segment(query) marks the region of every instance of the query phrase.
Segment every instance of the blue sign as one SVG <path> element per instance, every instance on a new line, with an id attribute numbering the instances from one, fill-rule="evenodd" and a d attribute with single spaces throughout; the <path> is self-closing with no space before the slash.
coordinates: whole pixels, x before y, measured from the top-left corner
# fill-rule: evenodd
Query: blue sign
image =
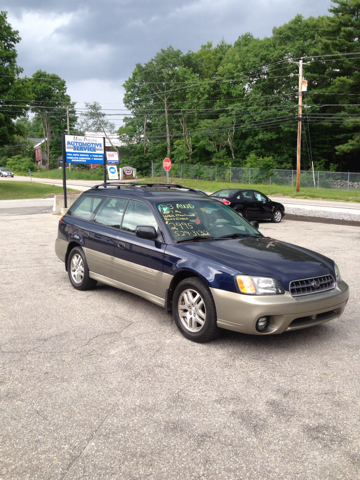
<path id="1" fill-rule="evenodd" d="M 109 171 L 111 174 L 115 174 L 117 171 L 116 167 L 111 166 L 110 168 L 109 166 Z"/>
<path id="2" fill-rule="evenodd" d="M 105 160 L 105 151 L 104 138 L 100 137 L 73 136 L 65 135 L 65 142 L 66 162 L 69 163 L 96 164 L 104 164 Z"/>

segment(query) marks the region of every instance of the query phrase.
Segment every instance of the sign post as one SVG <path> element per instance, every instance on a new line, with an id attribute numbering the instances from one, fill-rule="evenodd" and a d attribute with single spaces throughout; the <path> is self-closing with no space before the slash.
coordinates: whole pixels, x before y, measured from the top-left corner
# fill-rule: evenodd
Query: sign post
<path id="1" fill-rule="evenodd" d="M 167 177 L 167 184 L 169 184 L 169 172 L 171 168 L 171 160 L 169 158 L 165 158 L 163 161 L 163 168 L 165 169 Z"/>

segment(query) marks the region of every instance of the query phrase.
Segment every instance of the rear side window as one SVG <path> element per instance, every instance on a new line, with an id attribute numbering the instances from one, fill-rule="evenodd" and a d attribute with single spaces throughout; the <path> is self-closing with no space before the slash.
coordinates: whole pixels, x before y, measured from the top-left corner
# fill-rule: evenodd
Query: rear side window
<path id="1" fill-rule="evenodd" d="M 102 197 L 82 196 L 69 210 L 67 214 L 83 220 L 90 220 L 92 215 L 103 199 Z"/>
<path id="2" fill-rule="evenodd" d="M 109 198 L 100 208 L 93 220 L 94 222 L 99 224 L 116 228 L 120 228 L 123 215 L 127 202 L 127 199 L 123 198 Z"/>
<path id="3" fill-rule="evenodd" d="M 214 194 L 212 196 L 228 198 L 230 195 L 230 190 L 220 190 L 222 191 L 217 192 Z"/>
<path id="4" fill-rule="evenodd" d="M 122 229 L 129 232 L 135 233 L 136 227 L 139 226 L 152 226 L 156 229 L 158 228 L 158 224 L 150 207 L 146 204 L 142 202 L 131 200 L 129 203 L 125 213 L 123 222 Z"/>

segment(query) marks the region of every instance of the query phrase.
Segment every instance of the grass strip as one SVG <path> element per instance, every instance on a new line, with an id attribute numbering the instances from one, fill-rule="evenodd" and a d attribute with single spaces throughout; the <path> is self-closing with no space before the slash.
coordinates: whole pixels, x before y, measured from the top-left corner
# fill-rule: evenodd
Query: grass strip
<path id="1" fill-rule="evenodd" d="M 0 200 L 26 199 L 41 198 L 50 198 L 57 194 L 63 194 L 63 188 L 59 186 L 55 186 L 51 185 L 32 182 L 14 181 L 1 180 L 0 183 Z M 67 193 L 80 193 L 79 191 L 71 189 L 67 189 Z"/>

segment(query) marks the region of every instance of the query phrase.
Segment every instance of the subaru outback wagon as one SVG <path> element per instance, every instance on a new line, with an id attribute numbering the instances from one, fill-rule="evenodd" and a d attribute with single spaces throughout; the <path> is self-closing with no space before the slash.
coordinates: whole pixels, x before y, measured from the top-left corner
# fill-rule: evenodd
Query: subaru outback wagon
<path id="1" fill-rule="evenodd" d="M 339 270 L 334 261 L 318 253 L 264 236 L 255 228 L 257 222 L 250 223 L 231 209 L 215 199 L 179 185 L 104 183 L 84 192 L 60 220 L 55 247 L 57 256 L 65 265 L 71 284 L 78 290 L 92 289 L 99 282 L 133 293 L 163 307 L 174 316 L 177 327 L 186 338 L 198 342 L 205 342 L 214 338 L 224 329 L 250 334 L 266 335 L 301 329 L 320 324 L 339 317 L 343 312 L 349 296 L 348 286 L 341 278 Z"/>

